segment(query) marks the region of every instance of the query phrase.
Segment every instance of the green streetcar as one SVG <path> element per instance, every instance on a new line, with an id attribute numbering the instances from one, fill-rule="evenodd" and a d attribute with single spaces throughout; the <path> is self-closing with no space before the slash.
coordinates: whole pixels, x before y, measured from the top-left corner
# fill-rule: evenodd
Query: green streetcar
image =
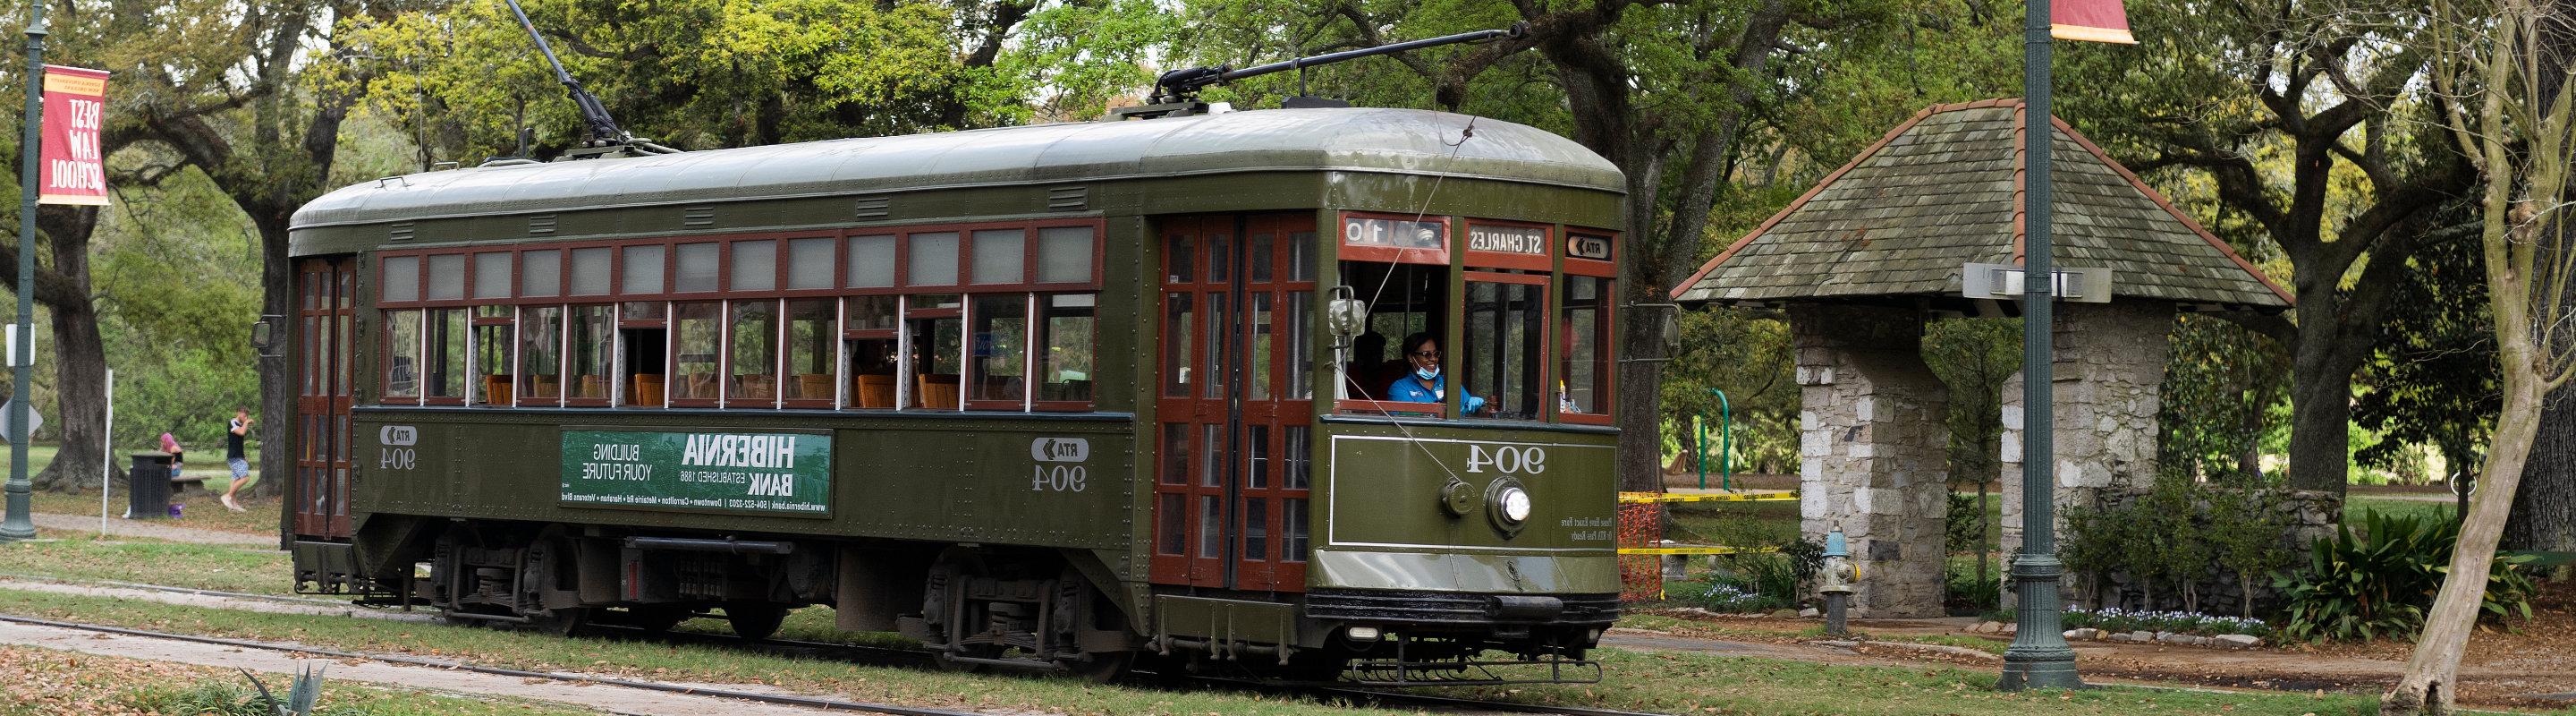
<path id="1" fill-rule="evenodd" d="M 299 309 L 284 334 L 300 385 L 286 532 L 300 589 L 436 607 L 446 618 L 564 632 L 592 623 L 654 630 L 719 613 L 745 638 L 767 638 L 793 607 L 831 605 L 843 630 L 900 631 L 955 667 L 1011 666 L 1108 676 L 1141 656 L 1224 673 L 1388 684 L 1596 680 L 1585 655 L 1616 616 L 1611 332 L 1624 180 L 1610 163 L 1559 135 L 1491 119 L 1400 109 L 1306 108 L 1205 114 L 550 162 L 511 161 L 369 181 L 319 198 L 292 217 Z M 1436 354 L 1435 402 L 1396 401 L 1389 390 L 1417 380 L 1402 351 Z M 1444 350 L 1396 343 L 1421 332 Z"/>

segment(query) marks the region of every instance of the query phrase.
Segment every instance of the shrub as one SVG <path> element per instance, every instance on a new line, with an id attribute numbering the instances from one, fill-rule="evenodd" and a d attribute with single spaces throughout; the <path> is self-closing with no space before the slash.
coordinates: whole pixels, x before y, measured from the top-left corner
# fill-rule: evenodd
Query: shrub
<path id="1" fill-rule="evenodd" d="M 1985 511 L 1978 506 L 1976 498 L 1953 491 L 1947 494 L 1947 506 L 1945 516 L 1945 551 L 1950 554 L 1981 552 L 1986 550 L 1986 534 Z"/>
<path id="2" fill-rule="evenodd" d="M 1676 583 L 1666 590 L 1667 601 L 1679 602 L 1721 613 L 1737 613 L 1769 610 L 1778 606 L 1776 602 L 1764 596 L 1747 592 L 1713 573 L 1698 580 Z"/>
<path id="3" fill-rule="evenodd" d="M 2365 511 L 2358 535 L 2349 522 L 2339 527 L 2337 536 L 2313 545 L 2310 564 L 2300 572 L 2275 575 L 2274 585 L 2286 592 L 2290 605 L 2281 626 L 2284 636 L 2305 640 L 2363 640 L 2410 635 L 2419 627 L 2443 579 L 2457 539 L 2457 525 L 2447 520 L 2428 520 L 2418 516 Z M 2481 614 L 2498 619 L 2516 615 L 2530 619 L 2534 584 L 2522 568 L 2528 556 L 2501 556 L 2492 562 Z"/>
<path id="4" fill-rule="evenodd" d="M 1950 562 L 1945 570 L 1945 605 L 1951 608 L 1953 614 L 1995 608 L 2001 601 L 2000 581 L 1993 578 L 1980 579 L 1972 567 L 1956 562 Z"/>

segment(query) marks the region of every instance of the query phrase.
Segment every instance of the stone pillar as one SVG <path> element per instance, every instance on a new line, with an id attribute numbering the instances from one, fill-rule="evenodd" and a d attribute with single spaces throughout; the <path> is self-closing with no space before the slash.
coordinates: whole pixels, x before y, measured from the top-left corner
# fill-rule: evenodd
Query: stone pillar
<path id="1" fill-rule="evenodd" d="M 2097 507 L 2104 489 L 2142 490 L 2152 486 L 2157 468 L 2157 419 L 2174 315 L 2173 305 L 2149 300 L 2106 304 L 2060 303 L 2055 311 L 2053 375 L 2056 383 L 2054 424 L 2057 535 L 2061 553 L 2069 539 L 2064 520 L 2070 506 Z M 2022 544 L 2023 378 L 2018 372 L 2002 388 L 2001 486 L 2001 550 L 2008 561 Z M 2093 586 L 2070 570 L 2061 591 L 2069 605 L 2094 605 Z M 2004 604 L 2013 604 L 2012 584 L 2006 579 Z"/>
<path id="2" fill-rule="evenodd" d="M 1916 309 L 1848 306 L 1794 306 L 1789 310 L 1796 351 L 1796 377 L 1802 387 L 1801 444 L 1802 534 L 1820 542 L 1829 530 L 1843 529 L 1861 576 L 1852 602 L 1856 615 L 1883 618 L 1937 617 L 1943 615 L 1944 520 L 1947 467 L 1946 387 L 1920 358 L 1924 316 Z"/>

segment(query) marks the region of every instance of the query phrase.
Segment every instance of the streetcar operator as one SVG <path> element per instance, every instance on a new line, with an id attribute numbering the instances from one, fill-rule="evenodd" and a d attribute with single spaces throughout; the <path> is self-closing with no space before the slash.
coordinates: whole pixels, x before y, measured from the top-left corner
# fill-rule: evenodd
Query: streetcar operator
<path id="1" fill-rule="evenodd" d="M 1387 400 L 1397 402 L 1439 403 L 1445 400 L 1445 378 L 1440 367 L 1441 354 L 1438 343 L 1429 333 L 1415 333 L 1406 337 L 1402 343 L 1402 350 L 1411 370 L 1394 381 L 1387 391 Z M 1462 409 L 1465 414 L 1480 414 L 1485 405 L 1485 400 L 1467 393 L 1462 388 Z"/>

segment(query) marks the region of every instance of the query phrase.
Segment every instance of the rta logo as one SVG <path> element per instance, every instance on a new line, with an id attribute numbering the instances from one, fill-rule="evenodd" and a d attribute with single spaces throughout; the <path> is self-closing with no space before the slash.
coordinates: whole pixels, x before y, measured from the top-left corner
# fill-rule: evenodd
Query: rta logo
<path id="1" fill-rule="evenodd" d="M 1079 463 L 1088 459 L 1088 440 L 1081 438 L 1039 438 L 1032 441 L 1031 449 L 1032 459 L 1041 462 Z"/>
<path id="2" fill-rule="evenodd" d="M 416 444 L 417 434 L 416 428 L 409 426 L 390 425 L 380 428 L 380 444 L 386 446 L 410 446 Z"/>
<path id="3" fill-rule="evenodd" d="M 1506 475 L 1519 474 L 1536 475 L 1544 472 L 1547 456 L 1544 447 L 1471 444 L 1467 471 L 1472 474 L 1481 473 L 1488 467 Z"/>

